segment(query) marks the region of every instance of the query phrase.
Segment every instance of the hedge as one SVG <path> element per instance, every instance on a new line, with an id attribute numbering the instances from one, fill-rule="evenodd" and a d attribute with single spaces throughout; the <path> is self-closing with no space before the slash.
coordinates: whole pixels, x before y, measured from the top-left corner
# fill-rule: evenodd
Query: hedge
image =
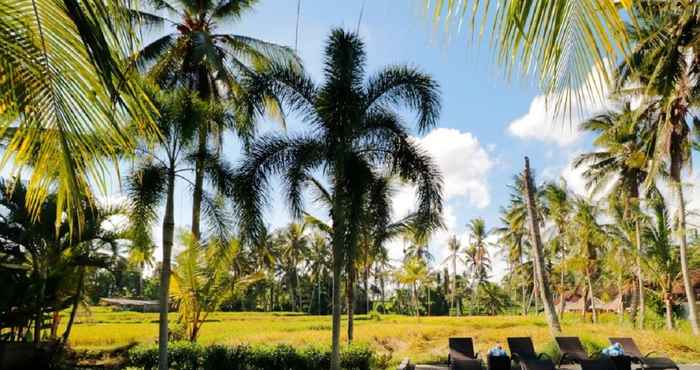
<path id="1" fill-rule="evenodd" d="M 205 346 L 189 342 L 174 342 L 169 344 L 169 365 L 170 369 L 188 370 L 317 370 L 330 368 L 330 350 L 317 347 L 296 348 L 289 345 L 265 346 L 261 345 L 255 346 L 242 345 L 232 346 L 213 345 Z M 354 345 L 344 348 L 341 352 L 341 368 L 347 370 L 370 370 L 374 354 L 370 347 Z M 129 366 L 147 370 L 156 369 L 158 364 L 158 350 L 157 345 L 140 345 L 131 349 L 128 354 L 128 362 Z"/>

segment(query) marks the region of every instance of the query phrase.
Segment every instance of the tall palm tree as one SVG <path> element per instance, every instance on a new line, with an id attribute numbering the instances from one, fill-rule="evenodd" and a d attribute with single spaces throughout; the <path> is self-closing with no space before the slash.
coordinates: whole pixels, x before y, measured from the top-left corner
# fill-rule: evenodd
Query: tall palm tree
<path id="1" fill-rule="evenodd" d="M 669 331 L 673 329 L 672 294 L 672 289 L 673 285 L 680 275 L 680 262 L 678 257 L 679 247 L 673 242 L 672 227 L 670 217 L 664 200 L 660 193 L 656 192 L 650 201 L 651 208 L 654 216 L 650 223 L 646 225 L 643 232 L 643 236 L 647 246 L 647 256 L 644 260 L 647 269 L 660 289 L 660 298 L 664 303 L 665 309 L 666 327 Z"/>
<path id="2" fill-rule="evenodd" d="M 594 145 L 598 148 L 594 152 L 582 154 L 575 159 L 573 163 L 576 168 L 588 166 L 583 173 L 588 183 L 595 191 L 603 189 L 608 186 L 613 186 L 612 193 L 625 200 L 624 215 L 625 222 L 632 222 L 635 228 L 636 260 L 637 290 L 636 294 L 639 298 L 638 326 L 643 329 L 645 316 L 644 283 L 641 263 L 642 259 L 641 230 L 640 188 L 647 178 L 649 145 L 649 120 L 651 112 L 644 106 L 635 111 L 631 107 L 630 102 L 625 102 L 620 111 L 612 111 L 598 115 L 582 123 L 580 127 L 584 130 L 595 133 Z"/>
<path id="3" fill-rule="evenodd" d="M 169 0 L 147 0 L 156 12 L 137 11 L 133 14 L 151 29 L 155 26 L 162 28 L 166 26 L 172 31 L 158 37 L 133 56 L 133 62 L 142 69 L 147 71 L 147 75 L 165 88 L 182 87 L 197 93 L 199 98 L 205 101 L 219 101 L 230 98 L 234 100 L 241 92 L 240 78 L 257 72 L 273 62 L 292 64 L 299 68 L 299 63 L 291 49 L 247 36 L 217 32 L 222 24 L 237 21 L 257 4 L 256 0 L 175 1 Z M 256 128 L 244 119 L 228 125 L 218 125 L 214 122 L 197 122 L 197 144 L 193 154 L 195 161 L 191 231 L 196 237 L 200 237 L 200 221 L 204 192 L 204 182 L 207 158 L 220 152 L 224 130 L 232 129 L 247 142 L 254 133 Z M 264 103 L 275 113 L 279 113 L 278 101 L 273 97 Z M 212 150 L 207 143 L 213 138 L 217 145 Z"/>
<path id="4" fill-rule="evenodd" d="M 414 314 L 416 317 L 420 317 L 420 307 L 418 299 L 418 293 L 419 285 L 425 283 L 429 278 L 429 271 L 425 261 L 416 257 L 410 257 L 405 260 L 401 269 L 397 273 L 397 279 L 401 284 L 405 284 L 411 287 L 411 293 L 414 309 Z"/>
<path id="5" fill-rule="evenodd" d="M 692 331 L 694 335 L 700 335 L 700 327 L 694 293 L 688 269 L 688 251 L 686 227 L 686 212 L 682 181 L 682 170 L 691 162 L 691 131 L 689 121 L 700 122 L 694 115 L 692 110 L 700 89 L 700 80 L 697 75 L 700 70 L 700 58 L 696 46 L 700 38 L 700 5 L 690 0 L 646 4 L 639 11 L 638 21 L 634 31 L 630 36 L 633 42 L 633 49 L 618 70 L 619 76 L 618 88 L 622 90 L 629 89 L 644 93 L 656 112 L 651 130 L 653 131 L 653 153 L 649 178 L 654 178 L 662 164 L 668 164 L 668 173 L 672 187 L 678 200 L 678 235 L 680 239 L 680 262 Z"/>
<path id="6" fill-rule="evenodd" d="M 134 235 L 142 234 L 146 236 L 137 236 L 137 240 L 149 240 L 152 224 L 158 220 L 158 208 L 165 201 L 165 209 L 162 222 L 162 245 L 163 255 L 161 273 L 159 336 L 159 366 L 161 370 L 167 369 L 168 317 L 170 272 L 171 258 L 175 227 L 174 216 L 176 180 L 189 181 L 184 175 L 189 169 L 188 162 L 188 151 L 195 139 L 196 126 L 191 117 L 196 116 L 204 120 L 216 119 L 223 111 L 205 102 L 185 90 L 177 90 L 171 93 L 156 93 L 156 100 L 160 115 L 157 123 L 161 133 L 156 141 L 144 140 L 137 149 L 140 157 L 128 179 L 127 191 L 131 204 L 130 216 Z M 221 240 L 228 240 L 230 220 L 227 213 L 222 211 L 220 199 L 211 199 L 207 204 L 211 231 Z M 211 158 L 207 167 L 213 181 L 220 184 L 226 183 L 223 179 L 231 174 L 227 164 L 218 158 Z"/>
<path id="7" fill-rule="evenodd" d="M 572 210 L 571 203 L 571 197 L 567 188 L 566 182 L 562 179 L 561 184 L 549 183 L 543 188 L 543 196 L 546 202 L 544 208 L 549 218 L 553 223 L 556 230 L 556 235 L 551 241 L 554 245 L 553 252 L 558 252 L 560 261 L 559 270 L 560 268 L 559 295 L 559 312 L 561 317 L 564 312 L 566 299 L 565 298 L 566 289 L 565 285 L 566 269 L 565 262 L 567 254 L 567 250 L 566 231 Z"/>
<path id="8" fill-rule="evenodd" d="M 467 262 L 471 267 L 475 287 L 487 280 L 490 269 L 490 260 L 487 249 L 486 250 L 487 244 L 486 239 L 491 232 L 486 229 L 485 221 L 481 218 L 471 219 L 467 226 L 469 232 L 470 244 L 466 252 Z"/>
<path id="9" fill-rule="evenodd" d="M 579 198 L 574 201 L 575 211 L 568 229 L 572 237 L 572 258 L 580 269 L 583 280 L 583 285 L 585 286 L 583 298 L 584 305 L 583 314 L 585 318 L 589 298 L 591 303 L 592 318 L 593 322 L 597 322 L 597 313 L 595 305 L 595 298 L 593 286 L 593 280 L 599 272 L 599 257 L 606 242 L 606 235 L 598 221 L 600 211 L 596 205 L 583 198 Z"/>
<path id="10" fill-rule="evenodd" d="M 135 144 L 125 129 L 134 120 L 141 134 L 155 134 L 155 126 L 152 121 L 153 111 L 148 98 L 123 61 L 130 52 L 129 45 L 135 44 L 133 25 L 126 17 L 123 0 L 85 1 L 0 0 L 0 75 L 0 128 L 3 133 L 4 152 L 0 161 L 3 167 L 12 162 L 11 172 L 18 174 L 30 166 L 32 173 L 28 178 L 28 193 L 27 204 L 36 215 L 53 188 L 59 197 L 56 219 L 61 219 L 64 211 L 72 230 L 82 223 L 85 209 L 81 203 L 93 201 L 91 184 L 106 193 L 105 179 L 111 167 L 109 161 L 121 153 L 132 151 Z"/>
<path id="11" fill-rule="evenodd" d="M 455 235 L 452 235 L 448 240 L 448 255 L 442 263 L 449 263 L 451 267 L 450 306 L 450 315 L 455 308 L 456 274 L 457 262 L 463 262 L 463 258 L 459 256 L 462 251 L 462 249 L 459 241 Z"/>
<path id="12" fill-rule="evenodd" d="M 537 193 L 531 173 L 529 163 L 529 159 L 525 156 L 525 167 L 522 178 L 524 189 L 524 195 L 527 212 L 527 216 L 531 238 L 533 259 L 533 265 L 535 285 L 539 288 L 541 298 L 544 308 L 545 314 L 550 330 L 554 336 L 558 335 L 561 331 L 561 327 L 554 307 L 549 286 L 547 272 L 545 269 L 544 253 L 540 234 L 538 218 L 539 213 L 537 209 L 535 194 Z"/>
<path id="13" fill-rule="evenodd" d="M 290 223 L 286 228 L 281 231 L 278 237 L 281 247 L 281 253 L 280 257 L 285 267 L 285 271 L 289 292 L 292 307 L 292 311 L 298 311 L 302 310 L 301 303 L 301 296 L 299 290 L 299 268 L 305 256 L 309 251 L 309 240 L 306 234 L 306 223 Z"/>
<path id="14" fill-rule="evenodd" d="M 399 66 L 386 69 L 364 81 L 366 59 L 363 42 L 355 34 L 333 29 L 325 48 L 324 84 L 318 86 L 307 76 L 288 66 L 273 65 L 268 71 L 251 78 L 247 87 L 249 106 L 275 96 L 301 114 L 314 131 L 312 135 L 285 137 L 274 135 L 264 136 L 252 144 L 250 153 L 245 156 L 233 180 L 235 205 L 242 235 L 249 240 L 257 240 L 263 227 L 262 211 L 270 175 L 279 174 L 284 178 L 284 192 L 294 214 L 300 217 L 302 210 L 301 189 L 311 170 L 322 168 L 332 186 L 330 216 L 333 226 L 332 247 L 334 291 L 331 370 L 339 370 L 340 291 L 338 285 L 346 254 L 356 248 L 364 198 L 368 195 L 369 186 L 381 170 L 418 186 L 418 223 L 429 228 L 442 209 L 441 176 L 430 158 L 412 141 L 400 118 L 392 109 L 401 103 L 418 111 L 418 128 L 422 132 L 436 124 L 440 108 L 438 86 L 430 77 L 409 67 Z"/>
<path id="15" fill-rule="evenodd" d="M 316 292 L 318 315 L 322 315 L 322 308 L 321 304 L 322 296 L 322 290 L 321 285 L 328 277 L 328 272 L 330 269 L 330 252 L 329 247 L 330 241 L 327 235 L 320 232 L 316 232 L 311 235 L 311 237 L 308 260 L 308 268 L 310 271 L 310 275 L 311 283 L 316 285 L 312 289 L 311 299 L 313 302 L 314 296 L 314 292 Z M 312 303 L 309 306 L 309 314 L 311 312 Z"/>

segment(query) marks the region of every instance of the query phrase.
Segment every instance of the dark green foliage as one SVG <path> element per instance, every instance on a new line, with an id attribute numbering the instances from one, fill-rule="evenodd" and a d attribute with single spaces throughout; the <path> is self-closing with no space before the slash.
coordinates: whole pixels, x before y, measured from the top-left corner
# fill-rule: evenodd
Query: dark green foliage
<path id="1" fill-rule="evenodd" d="M 330 365 L 330 350 L 317 347 L 296 348 L 285 344 L 273 346 L 249 346 L 245 345 L 229 346 L 216 345 L 204 346 L 189 342 L 175 342 L 169 345 L 169 357 L 170 367 L 179 370 L 266 370 L 270 369 L 281 370 L 313 370 L 328 369 Z M 369 347 L 356 345 L 345 348 L 341 353 L 341 368 L 348 370 L 370 370 L 375 353 Z M 140 369 L 149 370 L 157 367 L 158 357 L 158 349 L 156 345 L 141 345 L 130 350 L 128 356 L 129 365 Z"/>

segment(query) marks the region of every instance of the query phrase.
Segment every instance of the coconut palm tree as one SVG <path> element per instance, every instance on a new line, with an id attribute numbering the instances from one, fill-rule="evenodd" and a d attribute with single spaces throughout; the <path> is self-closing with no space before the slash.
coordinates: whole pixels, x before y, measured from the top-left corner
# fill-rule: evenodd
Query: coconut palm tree
<path id="1" fill-rule="evenodd" d="M 157 26 L 162 29 L 166 26 L 170 31 L 144 46 L 131 60 L 163 87 L 168 89 L 178 86 L 197 93 L 199 98 L 205 101 L 218 101 L 236 98 L 241 92 L 240 80 L 243 76 L 253 74 L 274 62 L 291 63 L 297 67 L 301 66 L 291 49 L 247 36 L 217 32 L 221 24 L 236 22 L 256 5 L 257 1 L 246 0 L 184 1 L 160 0 L 147 0 L 156 12 L 135 11 L 134 16 L 152 29 Z M 193 154 L 195 161 L 191 231 L 196 237 L 200 237 L 200 220 L 204 199 L 204 180 L 206 172 L 206 158 L 219 154 L 222 146 L 223 130 L 232 129 L 246 141 L 252 138 L 256 128 L 248 120 L 240 119 L 225 126 L 211 121 L 197 122 L 197 144 Z M 276 99 L 272 98 L 265 103 L 277 117 L 281 119 Z M 215 140 L 216 148 L 211 148 L 208 144 L 211 139 Z"/>
<path id="2" fill-rule="evenodd" d="M 660 289 L 659 295 L 665 306 L 666 327 L 669 331 L 673 329 L 672 294 L 672 287 L 681 274 L 680 269 L 680 262 L 678 257 L 679 247 L 673 240 L 671 220 L 664 199 L 660 193 L 655 192 L 652 198 L 649 202 L 654 216 L 646 226 L 643 231 L 643 238 L 647 247 L 646 253 L 647 257 L 644 260 L 645 266 Z"/>
<path id="3" fill-rule="evenodd" d="M 654 179 L 663 164 L 667 164 L 669 179 L 678 201 L 678 235 L 680 239 L 680 259 L 684 286 L 688 303 L 689 318 L 694 335 L 700 335 L 700 328 L 694 294 L 688 269 L 688 251 L 686 227 L 686 212 L 682 181 L 682 170 L 689 165 L 691 158 L 691 135 L 690 122 L 700 122 L 694 115 L 692 109 L 700 90 L 700 80 L 698 74 L 700 63 L 696 46 L 700 36 L 698 25 L 700 21 L 700 5 L 693 1 L 685 0 L 676 2 L 650 3 L 639 9 L 634 31 L 630 36 L 634 48 L 618 69 L 618 89 L 644 93 L 655 112 L 652 125 L 653 137 L 649 141 L 653 143 L 652 158 L 648 179 Z"/>
<path id="4" fill-rule="evenodd" d="M 309 239 L 306 233 L 306 223 L 290 223 L 285 229 L 281 230 L 278 236 L 278 240 L 281 246 L 281 253 L 280 258 L 285 268 L 285 273 L 293 312 L 302 310 L 301 303 L 301 296 L 298 290 L 299 286 L 299 269 L 304 257 L 309 253 Z"/>
<path id="5" fill-rule="evenodd" d="M 491 232 L 486 230 L 485 221 L 481 218 L 471 219 L 467 226 L 471 243 L 467 248 L 466 255 L 466 261 L 470 270 L 471 270 L 475 287 L 487 280 L 490 269 L 490 259 L 486 248 L 487 244 L 486 239 Z"/>
<path id="6" fill-rule="evenodd" d="M 577 168 L 586 168 L 582 175 L 586 178 L 588 186 L 593 188 L 594 193 L 612 185 L 612 193 L 617 197 L 624 199 L 624 221 L 633 223 L 635 230 L 637 290 L 636 294 L 639 298 L 638 327 L 644 328 L 644 282 L 641 263 L 642 258 L 641 229 L 640 188 L 647 178 L 649 145 L 649 118 L 652 113 L 646 107 L 642 107 L 637 110 L 632 110 L 630 102 L 625 102 L 620 111 L 612 111 L 598 115 L 584 122 L 580 125 L 582 129 L 596 134 L 594 141 L 596 148 L 594 152 L 582 154 L 574 160 L 573 165 Z"/>
<path id="7" fill-rule="evenodd" d="M 553 244 L 552 253 L 559 253 L 559 267 L 560 271 L 559 292 L 559 314 L 563 315 L 566 300 L 565 297 L 566 289 L 565 284 L 566 270 L 566 266 L 565 262 L 567 254 L 567 250 L 566 229 L 572 212 L 571 201 L 571 196 L 568 191 L 566 182 L 562 179 L 560 184 L 553 183 L 549 183 L 544 186 L 543 193 L 545 204 L 543 208 L 548 217 L 552 222 L 556 230 L 556 236 L 549 242 Z"/>
<path id="8" fill-rule="evenodd" d="M 165 201 L 165 210 L 162 222 L 162 244 L 163 256 L 161 270 L 159 341 L 159 365 L 161 369 L 167 368 L 168 321 L 170 270 L 172 249 L 175 229 L 174 216 L 176 180 L 188 182 L 188 178 L 184 176 L 190 169 L 188 151 L 195 139 L 196 121 L 191 117 L 197 117 L 201 120 L 225 120 L 226 113 L 219 107 L 203 101 L 185 90 L 177 90 L 170 93 L 156 93 L 156 101 L 160 116 L 157 123 L 161 133 L 156 141 L 144 140 L 137 149 L 139 159 L 128 178 L 127 193 L 130 200 L 130 216 L 133 227 L 132 234 L 146 236 L 136 236 L 137 240 L 150 240 L 151 225 L 158 220 L 158 209 Z M 221 197 L 206 196 L 207 218 L 210 225 L 211 234 L 222 240 L 228 240 L 231 221 L 221 202 Z M 231 171 L 227 163 L 218 157 L 209 157 L 207 161 L 207 173 L 212 182 L 218 185 L 220 192 L 226 192 L 226 178 L 230 177 Z"/>
<path id="9" fill-rule="evenodd" d="M 462 249 L 459 241 L 455 235 L 452 235 L 448 240 L 448 255 L 442 263 L 449 263 L 452 271 L 451 274 L 450 299 L 450 314 L 455 308 L 456 279 L 457 271 L 456 273 L 457 262 L 464 262 L 463 258 L 459 256 L 462 251 Z"/>
<path id="10" fill-rule="evenodd" d="M 539 288 L 540 295 L 544 308 L 545 315 L 551 332 L 555 336 L 561 332 L 561 327 L 553 305 L 547 273 L 545 266 L 544 253 L 540 234 L 538 218 L 539 213 L 535 196 L 537 193 L 531 173 L 529 163 L 529 159 L 525 156 L 525 167 L 522 178 L 523 190 L 527 213 L 527 217 L 530 234 L 530 238 L 532 245 L 534 280 L 535 286 Z"/>
<path id="11" fill-rule="evenodd" d="M 397 271 L 396 277 L 398 282 L 410 286 L 411 290 L 412 301 L 414 308 L 414 313 L 416 317 L 420 317 L 420 307 L 418 299 L 418 295 L 419 285 L 425 283 L 429 278 L 429 271 L 425 261 L 416 257 L 410 257 L 405 259 L 402 268 Z"/>
<path id="12" fill-rule="evenodd" d="M 68 217 L 71 230 L 82 223 L 85 209 L 82 202 L 93 201 L 91 184 L 106 192 L 104 181 L 112 167 L 108 164 L 114 156 L 132 151 L 135 143 L 129 135 L 125 135 L 125 128 L 134 120 L 141 134 L 154 134 L 153 111 L 147 97 L 124 63 L 134 41 L 133 23 L 128 20 L 121 0 L 84 1 L 0 0 L 0 7 L 0 97 L 0 126 L 4 150 L 0 163 L 4 166 L 11 162 L 10 172 L 20 175 L 28 166 L 33 174 L 27 178 L 28 207 L 38 215 L 44 201 L 55 189 L 59 198 L 56 218 Z"/>
<path id="13" fill-rule="evenodd" d="M 598 221 L 600 210 L 595 204 L 583 198 L 579 198 L 574 201 L 574 213 L 572 218 L 568 230 L 571 236 L 572 244 L 572 260 L 571 264 L 578 267 L 582 277 L 582 285 L 585 286 L 583 298 L 584 306 L 583 314 L 585 318 L 589 298 L 591 303 L 592 318 L 593 322 L 597 322 L 597 311 L 594 304 L 595 298 L 593 283 L 594 278 L 600 273 L 599 266 L 599 258 L 603 251 L 607 237 Z"/>
<path id="14" fill-rule="evenodd" d="M 246 240 L 257 240 L 263 227 L 262 209 L 265 204 L 269 175 L 279 174 L 283 176 L 284 193 L 295 216 L 302 214 L 301 190 L 311 170 L 322 168 L 332 186 L 330 216 L 333 226 L 332 247 L 334 291 L 331 370 L 339 370 L 340 291 L 338 284 L 347 253 L 356 249 L 363 204 L 373 180 L 379 177 L 378 171 L 384 171 L 418 186 L 418 223 L 429 228 L 442 210 L 441 176 L 430 158 L 410 138 L 407 130 L 393 108 L 403 104 L 417 111 L 418 128 L 421 133 L 436 124 L 440 108 L 437 84 L 428 76 L 409 67 L 397 66 L 382 70 L 365 82 L 366 59 L 363 42 L 354 34 L 337 29 L 332 31 L 325 48 L 324 84 L 318 86 L 307 76 L 288 66 L 273 65 L 265 72 L 250 79 L 245 89 L 251 112 L 256 104 L 277 95 L 282 102 L 301 114 L 314 131 L 312 135 L 289 136 L 267 135 L 254 142 L 234 177 L 235 208 L 242 234 Z"/>

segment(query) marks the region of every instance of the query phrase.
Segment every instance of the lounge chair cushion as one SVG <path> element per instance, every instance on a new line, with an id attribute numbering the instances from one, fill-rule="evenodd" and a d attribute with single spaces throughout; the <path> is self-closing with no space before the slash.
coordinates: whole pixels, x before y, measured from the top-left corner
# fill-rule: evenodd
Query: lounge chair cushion
<path id="1" fill-rule="evenodd" d="M 461 356 L 456 357 L 451 357 L 449 366 L 450 370 L 483 370 L 482 363 L 480 360 L 471 359 Z"/>
<path id="2" fill-rule="evenodd" d="M 645 357 L 641 359 L 641 361 L 644 369 L 654 369 L 658 370 L 665 369 L 677 369 L 678 367 L 675 362 L 668 358 L 664 357 Z"/>

